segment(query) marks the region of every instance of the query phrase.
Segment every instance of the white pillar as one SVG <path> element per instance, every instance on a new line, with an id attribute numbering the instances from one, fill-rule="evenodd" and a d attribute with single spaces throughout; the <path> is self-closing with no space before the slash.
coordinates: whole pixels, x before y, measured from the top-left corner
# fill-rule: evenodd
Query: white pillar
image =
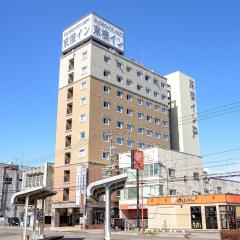
<path id="1" fill-rule="evenodd" d="M 37 197 L 34 201 L 34 205 L 33 220 L 33 234 L 32 232 L 33 236 L 32 239 L 35 240 L 36 240 L 36 222 L 37 208 Z"/>
<path id="2" fill-rule="evenodd" d="M 111 198 L 110 189 L 108 185 L 106 185 L 105 188 L 105 240 L 111 240 L 111 225 L 110 227 L 111 221 L 111 210 L 110 212 L 111 206 L 110 207 L 111 203 Z"/>
<path id="3" fill-rule="evenodd" d="M 43 222 L 40 224 L 39 229 L 39 239 L 44 239 L 45 238 L 44 233 L 44 220 L 45 222 L 44 215 L 44 199 L 42 199 L 42 208 Z"/>
<path id="4" fill-rule="evenodd" d="M 24 222 L 23 236 L 23 240 L 26 240 L 27 228 L 28 213 L 28 207 L 29 199 L 29 195 L 27 195 L 25 199 L 25 207 Z"/>

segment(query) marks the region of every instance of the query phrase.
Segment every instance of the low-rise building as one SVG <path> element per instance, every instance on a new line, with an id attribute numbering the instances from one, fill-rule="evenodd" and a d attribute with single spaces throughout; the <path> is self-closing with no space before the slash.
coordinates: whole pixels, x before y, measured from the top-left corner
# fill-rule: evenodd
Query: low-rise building
<path id="1" fill-rule="evenodd" d="M 31 188 L 43 186 L 44 187 L 53 188 L 54 167 L 54 164 L 50 163 L 44 163 L 42 166 L 34 168 L 27 169 L 23 174 L 23 179 L 22 190 L 32 189 Z M 45 221 L 46 224 L 51 224 L 52 216 L 52 198 L 47 198 L 44 203 L 44 207 Z M 40 206 L 42 200 L 39 200 L 38 204 L 38 208 L 41 209 L 41 204 Z"/>
<path id="2" fill-rule="evenodd" d="M 207 194 L 209 195 L 187 196 L 181 196 L 157 197 L 149 198 L 147 203 L 148 209 L 148 228 L 153 229 L 201 229 L 231 229 L 240 228 L 240 195 L 230 194 Z"/>
<path id="3" fill-rule="evenodd" d="M 11 206 L 10 204 L 10 200 L 13 194 L 21 190 L 22 184 L 22 177 L 23 169 L 18 166 L 11 163 L 10 164 L 0 163 L 0 214 L 1 220 L 2 218 L 1 224 L 8 224 L 9 219 L 12 217 L 20 217 L 20 212 L 24 209 L 20 206 Z"/>

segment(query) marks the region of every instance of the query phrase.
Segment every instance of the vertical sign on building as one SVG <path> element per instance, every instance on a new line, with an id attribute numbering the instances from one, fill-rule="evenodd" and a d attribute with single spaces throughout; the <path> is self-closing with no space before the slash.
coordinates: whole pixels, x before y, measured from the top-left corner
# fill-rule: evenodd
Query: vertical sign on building
<path id="1" fill-rule="evenodd" d="M 77 170 L 76 185 L 76 205 L 78 205 L 79 206 L 84 204 L 84 199 L 81 198 L 81 196 L 85 196 L 86 194 L 86 187 L 87 171 L 86 166 L 82 165 L 78 165 L 80 166 L 77 166 Z"/>
<path id="2" fill-rule="evenodd" d="M 144 156 L 143 151 L 137 150 L 131 150 L 131 169 L 142 170 L 144 170 Z"/>

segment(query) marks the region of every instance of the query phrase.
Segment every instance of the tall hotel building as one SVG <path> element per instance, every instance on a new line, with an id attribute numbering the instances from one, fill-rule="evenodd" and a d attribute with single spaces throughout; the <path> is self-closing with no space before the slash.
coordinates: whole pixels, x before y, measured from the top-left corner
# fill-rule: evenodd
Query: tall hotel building
<path id="1" fill-rule="evenodd" d="M 86 210 L 88 224 L 101 224 L 104 220 L 104 204 L 86 201 L 85 194 L 87 185 L 91 182 L 102 178 L 102 168 L 109 163 L 110 155 L 110 143 L 116 147 L 119 153 L 128 151 L 136 148 L 141 149 L 155 147 L 170 149 L 169 88 L 166 78 L 124 56 L 124 34 L 123 30 L 97 15 L 91 13 L 70 26 L 63 32 L 62 53 L 60 61 L 57 126 L 56 135 L 56 147 L 54 187 L 59 192 L 53 199 L 53 216 L 55 226 L 73 225 L 78 224 Z M 118 202 L 113 200 L 113 206 L 116 210 L 114 214 L 117 214 Z"/>

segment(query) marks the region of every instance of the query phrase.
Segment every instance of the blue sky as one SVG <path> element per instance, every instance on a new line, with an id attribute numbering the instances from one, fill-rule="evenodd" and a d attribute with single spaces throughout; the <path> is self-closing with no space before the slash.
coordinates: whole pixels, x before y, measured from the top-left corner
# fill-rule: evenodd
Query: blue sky
<path id="1" fill-rule="evenodd" d="M 143 1 L 121 1 L 93 0 L 83 1 L 79 0 L 65 1 L 54 0 L 30 1 L 25 0 L 19 1 L 3 0 L 0 4 L 1 12 L 0 16 L 1 32 L 0 42 L 1 50 L 0 58 L 1 80 L 1 90 L 0 113 L 1 117 L 0 132 L 0 162 L 15 161 L 16 157 L 20 163 L 23 155 L 24 161 L 40 156 L 54 152 L 55 144 L 56 118 L 58 83 L 59 59 L 61 55 L 61 34 L 63 29 L 87 13 L 93 11 L 123 28 L 125 32 L 125 37 L 126 56 L 144 62 L 144 65 L 164 75 L 177 70 L 185 72 L 195 78 L 197 87 L 198 110 L 202 111 L 240 100 L 239 92 L 240 82 L 239 72 L 240 68 L 240 34 L 239 30 L 240 22 L 240 2 L 236 0 L 227 1 L 221 0 L 203 0 L 195 1 L 191 0 Z M 240 130 L 239 122 L 240 116 L 240 111 L 200 122 L 201 153 L 206 153 L 240 146 L 239 134 Z M 214 156 L 210 160 L 240 156 L 239 152 L 218 156 Z"/>

